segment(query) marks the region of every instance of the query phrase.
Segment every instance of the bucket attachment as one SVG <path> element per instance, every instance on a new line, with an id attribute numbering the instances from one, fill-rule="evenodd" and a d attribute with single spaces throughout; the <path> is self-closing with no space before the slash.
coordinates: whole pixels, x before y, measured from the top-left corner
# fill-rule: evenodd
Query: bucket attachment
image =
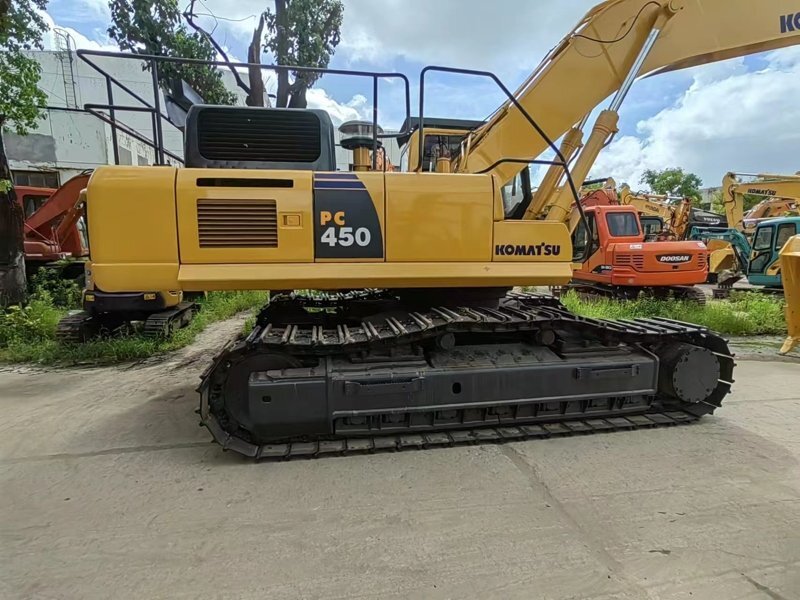
<path id="1" fill-rule="evenodd" d="M 780 253 L 781 272 L 786 302 L 786 319 L 788 331 L 788 335 L 780 351 L 781 355 L 789 352 L 800 344 L 800 235 L 795 235 L 786 242 Z"/>

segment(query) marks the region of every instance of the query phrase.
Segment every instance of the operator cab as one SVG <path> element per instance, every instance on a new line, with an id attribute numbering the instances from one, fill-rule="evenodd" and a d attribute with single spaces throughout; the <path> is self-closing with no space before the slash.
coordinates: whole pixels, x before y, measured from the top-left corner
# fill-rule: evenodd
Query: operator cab
<path id="1" fill-rule="evenodd" d="M 436 172 L 441 170 L 437 166 L 437 161 L 447 159 L 447 162 L 460 155 L 462 143 L 468 134 L 483 125 L 484 121 L 474 120 L 435 118 L 425 118 L 424 125 L 425 134 L 423 149 L 422 172 Z M 401 172 L 416 171 L 418 164 L 418 142 L 419 118 L 413 117 L 405 120 L 401 128 L 404 133 L 397 138 L 398 144 L 401 148 Z"/>

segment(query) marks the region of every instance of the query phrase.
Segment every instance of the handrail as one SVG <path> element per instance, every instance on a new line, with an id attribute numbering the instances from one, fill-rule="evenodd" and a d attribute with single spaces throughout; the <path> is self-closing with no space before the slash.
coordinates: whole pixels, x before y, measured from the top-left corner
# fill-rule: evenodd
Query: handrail
<path id="1" fill-rule="evenodd" d="M 582 222 L 588 231 L 588 222 L 567 162 L 557 145 L 553 142 L 519 102 L 514 95 L 495 74 L 489 71 L 485 71 L 439 66 L 425 66 L 420 73 L 419 109 L 418 164 L 414 170 L 418 172 L 422 170 L 424 147 L 424 94 L 425 74 L 430 71 L 468 75 L 490 78 L 504 93 L 508 99 L 520 112 L 536 132 L 547 144 L 555 154 L 557 159 L 552 161 L 538 160 L 534 157 L 530 159 L 516 158 L 506 158 L 498 160 L 490 167 L 479 172 L 484 173 L 489 171 L 498 165 L 507 162 L 527 164 L 540 164 L 555 165 L 561 167 L 564 171 L 578 211 Z"/>
<path id="2" fill-rule="evenodd" d="M 161 128 L 161 119 L 169 120 L 160 110 L 158 71 L 158 63 L 174 63 L 186 65 L 201 65 L 219 67 L 231 67 L 230 62 L 141 54 L 81 49 L 76 54 L 80 58 L 105 78 L 109 100 L 106 107 L 110 110 L 111 120 L 114 121 L 113 110 L 132 110 L 132 107 L 123 108 L 113 104 L 112 83 L 130 95 L 149 109 L 153 117 L 153 134 L 157 155 L 163 161 L 163 132 Z M 404 83 L 406 123 L 410 116 L 410 82 L 405 74 L 393 72 L 367 71 L 296 66 L 266 65 L 258 63 L 235 63 L 234 68 L 255 68 L 279 72 L 298 72 L 365 77 L 371 78 L 373 83 L 373 104 L 372 108 L 373 134 L 373 169 L 376 165 L 378 141 L 379 137 L 386 138 L 395 137 L 408 132 L 400 132 L 396 134 L 377 134 L 378 99 L 378 79 L 399 79 Z M 155 102 L 153 106 L 94 62 L 90 57 L 98 57 L 117 58 L 147 62 L 152 75 Z M 111 133 L 114 139 L 116 156 L 116 131 Z"/>

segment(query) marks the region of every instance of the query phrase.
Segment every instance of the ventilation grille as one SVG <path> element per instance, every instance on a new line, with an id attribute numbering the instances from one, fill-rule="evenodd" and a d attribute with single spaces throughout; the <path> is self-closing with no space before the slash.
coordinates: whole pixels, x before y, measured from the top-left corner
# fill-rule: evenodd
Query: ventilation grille
<path id="1" fill-rule="evenodd" d="M 697 260 L 698 266 L 699 269 L 703 269 L 707 268 L 707 258 L 705 254 L 703 253 L 699 253 L 698 256 Z"/>
<path id="2" fill-rule="evenodd" d="M 238 200 L 197 199 L 197 210 L 199 248 L 276 248 L 278 244 L 278 235 L 276 201 L 263 199 Z"/>
<path id="3" fill-rule="evenodd" d="M 630 266 L 637 270 L 643 270 L 644 266 L 644 256 L 641 254 L 626 253 L 628 254 L 617 254 L 615 257 L 615 264 L 619 266 Z"/>
<path id="4" fill-rule="evenodd" d="M 273 162 L 313 162 L 319 159 L 321 151 L 321 126 L 319 118 L 311 112 L 284 110 L 228 110 L 216 108 L 212 110 L 202 110 L 198 116 L 198 150 L 207 160 Z"/>

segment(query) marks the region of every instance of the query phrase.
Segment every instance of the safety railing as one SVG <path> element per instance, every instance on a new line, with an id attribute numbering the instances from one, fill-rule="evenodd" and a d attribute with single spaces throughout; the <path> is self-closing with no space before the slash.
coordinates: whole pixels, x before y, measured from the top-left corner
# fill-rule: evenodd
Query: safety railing
<path id="1" fill-rule="evenodd" d="M 325 75 L 337 75 L 370 78 L 372 82 L 373 168 L 376 167 L 378 140 L 382 138 L 400 137 L 404 132 L 378 134 L 378 82 L 383 79 L 398 79 L 403 82 L 405 95 L 405 115 L 407 123 L 410 115 L 410 86 L 408 78 L 400 73 L 292 66 L 264 65 L 257 63 L 234 63 L 152 55 L 89 50 L 78 50 L 77 55 L 104 78 L 106 86 L 107 104 L 86 104 L 84 108 L 111 126 L 113 148 L 115 163 L 119 162 L 117 131 L 121 126 L 116 117 L 117 112 L 143 112 L 151 115 L 153 135 L 152 142 L 129 128 L 123 130 L 127 134 L 154 149 L 156 153 L 156 161 L 160 164 L 164 162 L 165 156 L 183 162 L 181 158 L 165 148 L 163 138 L 163 121 L 175 126 L 161 110 L 159 75 L 159 65 L 163 63 L 243 69 L 256 68 L 262 71 L 314 73 Z M 150 103 L 95 62 L 92 57 L 114 58 L 144 62 L 151 74 L 154 100 Z M 114 99 L 115 86 L 136 100 L 142 106 L 127 106 L 115 104 Z"/>
<path id="2" fill-rule="evenodd" d="M 555 154 L 556 160 L 546 160 L 535 157 L 527 158 L 503 157 L 478 173 L 485 173 L 504 163 L 516 163 L 526 165 L 556 165 L 563 169 L 582 222 L 588 231 L 588 224 L 584 210 L 567 161 L 558 147 L 531 116 L 512 93 L 493 72 L 441 66 L 426 66 L 420 71 L 419 98 L 419 129 L 420 133 L 418 141 L 418 163 L 416 168 L 418 172 L 422 170 L 424 146 L 424 119 L 425 77 L 428 72 L 440 72 L 490 78 L 504 94 L 509 102 L 515 107 L 541 138 Z"/>

